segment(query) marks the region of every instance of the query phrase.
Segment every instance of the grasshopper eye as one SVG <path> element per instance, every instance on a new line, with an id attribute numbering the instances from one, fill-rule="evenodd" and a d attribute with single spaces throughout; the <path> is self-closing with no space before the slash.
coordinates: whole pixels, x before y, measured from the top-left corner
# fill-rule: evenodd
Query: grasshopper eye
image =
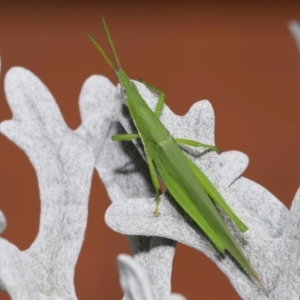
<path id="1" fill-rule="evenodd" d="M 126 90 L 122 85 L 121 89 L 121 93 L 122 97 L 125 97 L 123 98 L 127 99 L 127 94 Z"/>

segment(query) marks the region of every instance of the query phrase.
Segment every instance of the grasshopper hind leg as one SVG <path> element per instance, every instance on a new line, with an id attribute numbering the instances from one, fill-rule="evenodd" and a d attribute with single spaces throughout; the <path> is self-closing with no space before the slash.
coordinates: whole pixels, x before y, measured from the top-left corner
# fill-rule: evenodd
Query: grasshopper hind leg
<path id="1" fill-rule="evenodd" d="M 175 141 L 179 144 L 183 144 L 195 147 L 202 147 L 215 151 L 219 154 L 223 151 L 221 149 L 217 147 L 212 145 L 204 144 L 200 142 L 188 139 L 178 138 L 174 138 Z"/>

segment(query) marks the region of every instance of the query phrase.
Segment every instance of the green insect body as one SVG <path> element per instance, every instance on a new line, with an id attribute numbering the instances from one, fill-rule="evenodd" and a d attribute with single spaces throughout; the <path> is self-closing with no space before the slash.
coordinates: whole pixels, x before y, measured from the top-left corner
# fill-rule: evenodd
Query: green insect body
<path id="1" fill-rule="evenodd" d="M 237 217 L 204 173 L 187 157 L 183 153 L 178 144 L 184 144 L 197 147 L 202 146 L 213 150 L 218 151 L 218 147 L 203 144 L 199 142 L 177 138 L 173 138 L 169 132 L 159 119 L 159 116 L 163 107 L 165 95 L 157 89 L 144 82 L 148 88 L 158 94 L 158 102 L 154 113 L 149 107 L 136 88 L 122 69 L 107 27 L 103 18 L 103 26 L 116 64 L 116 68 L 106 54 L 103 49 L 88 32 L 88 36 L 114 71 L 125 94 L 127 103 L 131 117 L 137 130 L 136 134 L 124 134 L 116 135 L 111 138 L 115 141 L 127 141 L 140 138 L 143 144 L 150 173 L 156 192 L 156 203 L 155 216 L 159 216 L 159 181 L 157 173 L 159 174 L 170 193 L 186 213 L 194 220 L 210 239 L 219 251 L 224 251 L 226 248 L 235 259 L 249 275 L 257 280 L 263 285 L 262 281 L 232 236 L 215 206 L 212 200 L 216 202 L 228 215 L 241 231 L 245 232 L 247 229 L 246 225 Z"/>

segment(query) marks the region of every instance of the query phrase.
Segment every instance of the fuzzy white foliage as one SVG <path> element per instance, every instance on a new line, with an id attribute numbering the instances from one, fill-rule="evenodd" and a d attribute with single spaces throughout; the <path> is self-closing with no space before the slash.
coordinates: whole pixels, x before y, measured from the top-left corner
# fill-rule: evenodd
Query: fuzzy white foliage
<path id="1" fill-rule="evenodd" d="M 300 53 L 300 23 L 294 20 L 293 20 L 288 23 L 288 27 L 290 31 L 294 38 L 294 39 Z"/>
<path id="2" fill-rule="evenodd" d="M 177 241 L 199 250 L 212 259 L 228 278 L 242 299 L 260 300 L 275 299 L 300 299 L 300 271 L 298 262 L 300 257 L 300 189 L 296 194 L 290 211 L 266 189 L 241 175 L 248 163 L 247 155 L 237 151 L 226 152 L 220 155 L 203 149 L 183 148 L 187 155 L 205 172 L 240 218 L 248 225 L 249 231 L 242 235 L 225 215 L 225 221 L 247 256 L 266 284 L 265 289 L 247 276 L 230 256 L 218 252 L 168 194 L 163 194 L 160 208 L 161 216 L 153 217 L 154 203 L 154 193 L 147 166 L 141 155 L 142 149 L 140 144 L 111 142 L 110 135 L 134 129 L 128 117 L 122 94 L 103 76 L 92 76 L 84 83 L 79 101 L 82 124 L 75 132 L 67 127 L 56 103 L 49 91 L 34 74 L 22 68 L 12 68 L 5 77 L 5 93 L 13 114 L 13 120 L 1 122 L 0 131 L 24 151 L 34 166 L 37 175 L 40 193 L 41 209 L 39 232 L 29 249 L 21 251 L 7 240 L 0 238 L 0 287 L 8 292 L 13 300 L 62 300 L 77 299 L 73 283 L 74 269 L 83 241 L 87 217 L 87 209 L 92 173 L 95 166 L 104 183 L 112 202 L 105 215 L 106 222 L 112 229 L 127 235 L 135 258 L 122 255 L 117 258 L 121 285 L 125 293 L 124 300 L 184 300 L 183 296 L 171 293 L 170 282 L 173 258 Z M 214 114 L 209 101 L 202 101 L 193 105 L 190 111 L 183 117 L 176 116 L 165 106 L 162 113 L 161 120 L 174 136 L 193 139 L 209 144 L 214 144 Z M 135 83 L 150 107 L 155 108 L 156 96 L 139 83 Z M 299 23 L 293 22 L 289 26 L 298 44 L 300 39 Z M 6 228 L 6 222 L 4 215 L 0 211 L 0 234 Z"/>
<path id="3" fill-rule="evenodd" d="M 82 89 L 80 97 L 80 109 L 82 120 L 81 126 L 75 131 L 70 130 L 66 125 L 55 101 L 49 91 L 39 79 L 29 71 L 19 67 L 14 67 L 5 75 L 5 91 L 7 100 L 13 114 L 13 120 L 1 122 L 0 131 L 26 153 L 34 167 L 37 175 L 40 193 L 41 209 L 39 232 L 29 249 L 21 251 L 7 240 L 0 238 L 0 287 L 8 293 L 13 300 L 32 300 L 37 299 L 48 300 L 77 299 L 73 282 L 74 276 L 74 270 L 82 244 L 87 220 L 88 197 L 90 192 L 91 177 L 96 163 L 103 167 L 103 179 L 109 181 L 109 174 L 104 172 L 110 149 L 110 138 L 108 134 L 114 126 L 115 119 L 113 99 L 115 88 L 107 79 L 101 76 L 93 76 L 87 80 Z M 130 274 L 146 287 L 145 275 L 141 278 L 141 270 L 135 275 L 137 268 L 133 265 L 138 263 L 131 262 L 129 267 L 134 270 Z M 0 211 L 0 234 L 5 229 L 6 223 L 4 215 Z M 137 174 L 133 177 L 143 185 L 144 177 Z M 136 285 L 127 287 L 125 282 L 124 287 L 128 293 Z M 133 299 L 142 300 L 132 291 Z M 120 175 L 125 185 L 126 173 Z M 124 269 L 127 263 L 126 259 L 122 264 Z M 120 151 L 120 144 L 115 151 Z M 124 155 L 120 160 L 125 161 Z"/>
<path id="4" fill-rule="evenodd" d="M 153 295 L 151 287 L 148 279 L 144 273 L 143 269 L 137 264 L 133 258 L 124 254 L 118 255 L 118 265 L 120 276 L 120 283 L 127 297 L 126 300 L 154 300 Z M 187 299 L 178 294 L 174 294 L 170 295 L 166 295 L 162 300 L 183 300 Z"/>
<path id="5" fill-rule="evenodd" d="M 2 211 L 0 211 L 0 234 L 5 230 L 6 226 L 6 220 L 4 215 Z"/>
<path id="6" fill-rule="evenodd" d="M 84 139 L 76 132 L 71 131 L 64 122 L 57 105 L 51 94 L 38 78 L 25 69 L 16 67 L 11 69 L 5 76 L 5 91 L 8 103 L 13 113 L 13 120 L 1 122 L 0 131 L 22 149 L 27 155 L 33 165 L 37 175 L 40 193 L 41 207 L 40 222 L 38 235 L 28 250 L 21 251 L 4 239 L 0 239 L 0 277 L 2 284 L 13 299 L 76 299 L 73 281 L 74 277 L 74 270 L 82 244 L 86 225 L 88 197 L 95 158 L 90 148 Z"/>

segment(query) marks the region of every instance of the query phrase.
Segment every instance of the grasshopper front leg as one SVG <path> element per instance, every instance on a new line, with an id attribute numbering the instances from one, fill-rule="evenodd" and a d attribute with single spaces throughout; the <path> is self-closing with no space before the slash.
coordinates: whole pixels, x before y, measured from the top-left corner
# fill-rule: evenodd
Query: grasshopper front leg
<path id="1" fill-rule="evenodd" d="M 140 138 L 139 134 L 116 134 L 118 135 L 114 135 L 110 138 L 114 141 L 131 141 L 131 140 Z"/>
<path id="2" fill-rule="evenodd" d="M 160 116 L 163 106 L 165 102 L 165 94 L 160 90 L 141 79 L 138 79 L 138 81 L 143 83 L 148 89 L 158 94 L 158 100 L 157 105 L 155 109 L 155 114 L 158 118 Z M 220 154 L 222 151 L 221 149 L 217 147 L 212 145 L 204 144 L 200 142 L 188 139 L 180 138 L 174 138 L 175 141 L 180 144 L 183 144 L 195 147 L 202 147 L 213 150 Z"/>
<path id="3" fill-rule="evenodd" d="M 165 102 L 165 94 L 160 90 L 153 86 L 141 79 L 138 79 L 138 81 L 144 84 L 147 88 L 153 92 L 155 92 L 158 96 L 158 100 L 157 105 L 154 112 L 157 117 L 161 116 L 160 115 Z"/>
<path id="4" fill-rule="evenodd" d="M 147 161 L 149 168 L 150 174 L 152 181 L 153 184 L 155 189 L 156 195 L 156 205 L 154 213 L 154 216 L 157 217 L 160 215 L 159 210 L 159 205 L 160 201 L 159 194 L 160 187 L 159 183 L 159 179 L 156 172 L 152 159 L 148 154 L 147 157 Z"/>

